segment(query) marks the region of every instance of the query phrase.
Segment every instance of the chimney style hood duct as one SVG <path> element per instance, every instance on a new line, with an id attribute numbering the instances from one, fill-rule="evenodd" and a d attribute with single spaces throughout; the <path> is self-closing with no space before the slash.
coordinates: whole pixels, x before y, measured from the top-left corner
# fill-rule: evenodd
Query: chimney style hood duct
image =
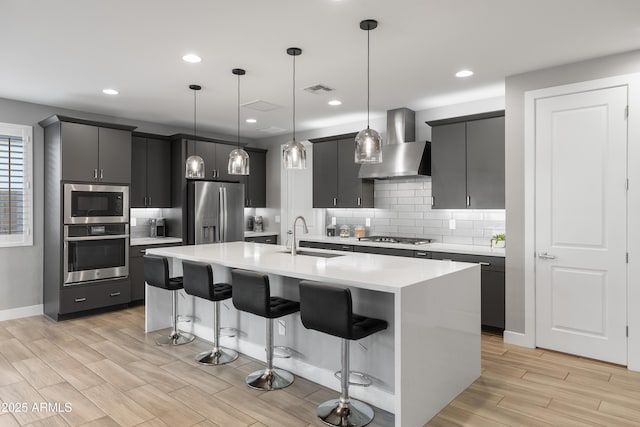
<path id="1" fill-rule="evenodd" d="M 415 112 L 406 107 L 387 111 L 387 126 L 386 131 L 387 143 L 383 145 L 382 158 L 382 163 L 376 164 L 362 164 L 359 173 L 359 178 L 375 178 L 406 177 L 431 174 L 430 143 L 426 142 L 415 142 Z"/>

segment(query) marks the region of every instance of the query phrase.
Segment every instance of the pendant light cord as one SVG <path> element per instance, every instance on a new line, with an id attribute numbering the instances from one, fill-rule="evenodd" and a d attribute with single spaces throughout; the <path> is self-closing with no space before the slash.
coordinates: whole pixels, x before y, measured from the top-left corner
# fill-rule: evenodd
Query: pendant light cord
<path id="1" fill-rule="evenodd" d="M 295 141 L 295 135 L 296 131 L 295 127 L 296 121 L 296 100 L 295 91 L 296 69 L 295 65 L 296 61 L 296 55 L 293 55 L 293 85 L 292 89 L 293 97 L 293 141 Z"/>
<path id="2" fill-rule="evenodd" d="M 370 123 L 370 30 L 367 30 L 367 129 L 369 129 Z"/>
<path id="3" fill-rule="evenodd" d="M 239 149 L 240 139 L 240 76 L 238 73 L 237 79 L 238 77 L 237 94 L 237 98 L 238 102 L 237 103 L 237 130 L 238 128 L 237 137 L 237 146 Z"/>
<path id="4" fill-rule="evenodd" d="M 194 96 L 194 136 L 197 136 L 196 127 L 196 119 L 197 115 L 196 114 L 197 108 L 196 95 L 197 91 L 195 90 L 193 90 Z"/>

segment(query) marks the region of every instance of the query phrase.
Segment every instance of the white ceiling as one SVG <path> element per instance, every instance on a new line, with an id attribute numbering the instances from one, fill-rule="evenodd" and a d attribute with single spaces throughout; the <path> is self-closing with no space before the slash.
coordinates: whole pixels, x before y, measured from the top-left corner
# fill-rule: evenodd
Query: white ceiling
<path id="1" fill-rule="evenodd" d="M 285 107 L 265 114 L 242 109 L 242 135 L 255 138 L 270 136 L 258 130 L 274 126 L 291 131 L 292 59 L 284 51 L 292 45 L 304 49 L 297 61 L 297 129 L 310 129 L 362 120 L 366 113 L 366 33 L 359 29 L 359 21 L 368 18 L 378 19 L 379 27 L 371 33 L 371 115 L 381 115 L 388 109 L 405 106 L 415 110 L 503 95 L 505 76 L 589 58 L 640 48 L 640 1 L 632 0 L 185 0 L 0 0 L 2 23 L 0 43 L 3 64 L 0 68 L 0 97 L 8 98 L 189 128 L 193 123 L 193 95 L 187 87 L 192 82 L 204 86 L 198 97 L 198 128 L 214 132 L 236 134 L 236 78 L 230 71 L 237 66 L 248 70 L 242 80 L 242 103 L 259 99 Z M 333 95 L 312 95 L 300 89 L 319 82 L 336 89 Z M 180 57 L 193 51 L 204 58 L 201 64 L 186 64 Z M 463 68 L 475 70 L 475 75 L 467 79 L 454 78 L 454 73 Z M 120 96 L 108 96 L 101 93 L 102 88 L 118 88 Z M 343 106 L 331 107 L 326 104 L 333 97 L 343 100 Z M 249 116 L 259 120 L 254 126 L 243 122 Z"/>

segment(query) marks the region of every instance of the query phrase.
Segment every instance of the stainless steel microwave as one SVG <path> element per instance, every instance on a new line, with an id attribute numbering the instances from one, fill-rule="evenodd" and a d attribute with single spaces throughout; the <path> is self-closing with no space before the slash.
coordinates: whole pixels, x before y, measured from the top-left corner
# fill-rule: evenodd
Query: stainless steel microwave
<path id="1" fill-rule="evenodd" d="M 70 224 L 120 223 L 129 223 L 129 186 L 123 186 L 84 184 L 66 183 L 64 186 L 64 194 L 63 198 L 64 208 L 64 224 Z"/>

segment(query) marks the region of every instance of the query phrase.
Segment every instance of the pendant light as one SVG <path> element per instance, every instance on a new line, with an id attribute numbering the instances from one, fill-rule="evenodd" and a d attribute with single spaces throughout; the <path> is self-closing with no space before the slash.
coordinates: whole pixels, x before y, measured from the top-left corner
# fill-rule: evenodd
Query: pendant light
<path id="1" fill-rule="evenodd" d="M 283 164 L 286 169 L 306 169 L 306 150 L 300 142 L 296 141 L 295 134 L 295 60 L 296 56 L 300 56 L 303 50 L 293 47 L 292 48 L 288 48 L 286 52 L 293 57 L 293 139 L 289 141 L 283 150 Z"/>
<path id="2" fill-rule="evenodd" d="M 204 160 L 199 155 L 193 155 L 188 157 L 186 161 L 185 176 L 187 178 L 203 179 L 205 176 Z M 189 89 L 193 90 L 194 98 L 194 138 L 196 135 L 197 101 L 196 96 L 197 92 L 203 88 L 198 85 L 193 84 L 189 85 Z"/>
<path id="3" fill-rule="evenodd" d="M 240 147 L 240 77 L 246 73 L 244 69 L 235 68 L 231 72 L 237 76 L 237 148 L 230 153 L 228 163 L 228 173 L 232 175 L 249 175 L 250 169 L 248 153 Z"/>
<path id="4" fill-rule="evenodd" d="M 367 128 L 359 132 L 355 139 L 355 163 L 364 163 L 369 164 L 382 162 L 382 141 L 379 133 L 375 130 L 370 128 L 369 124 L 370 106 L 370 42 L 370 31 L 376 28 L 379 23 L 375 20 L 368 19 L 360 22 L 360 29 L 367 31 Z"/>

